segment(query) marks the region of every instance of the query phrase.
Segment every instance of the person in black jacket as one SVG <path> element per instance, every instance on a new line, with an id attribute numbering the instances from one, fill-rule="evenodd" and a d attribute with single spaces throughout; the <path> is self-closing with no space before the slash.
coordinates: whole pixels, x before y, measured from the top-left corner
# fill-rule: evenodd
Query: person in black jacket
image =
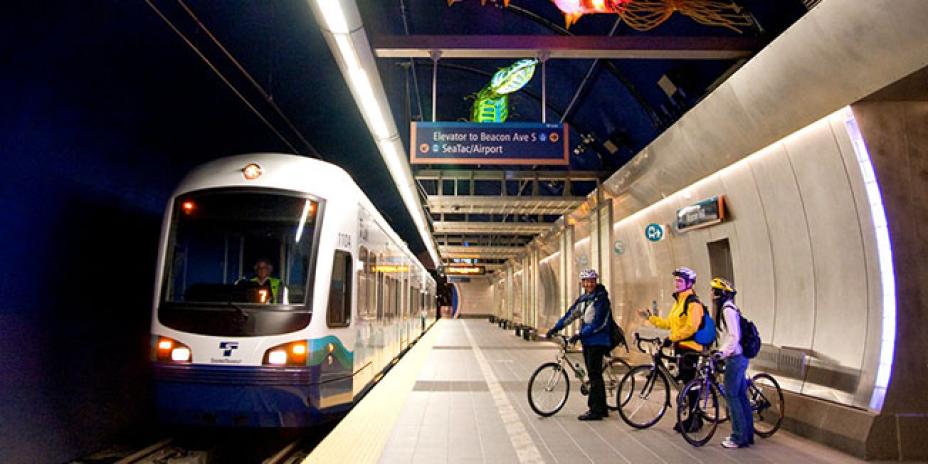
<path id="1" fill-rule="evenodd" d="M 604 356 L 610 352 L 609 316 L 611 318 L 611 306 L 606 288 L 597 282 L 598 274 L 593 268 L 581 271 L 579 277 L 585 292 L 580 296 L 547 334 L 548 338 L 576 319 L 582 319 L 580 332 L 572 336 L 569 343 L 574 343 L 579 339 L 582 343 L 584 359 L 590 382 L 590 393 L 588 399 L 589 410 L 577 419 L 582 420 L 600 420 L 608 415 L 602 369 Z"/>

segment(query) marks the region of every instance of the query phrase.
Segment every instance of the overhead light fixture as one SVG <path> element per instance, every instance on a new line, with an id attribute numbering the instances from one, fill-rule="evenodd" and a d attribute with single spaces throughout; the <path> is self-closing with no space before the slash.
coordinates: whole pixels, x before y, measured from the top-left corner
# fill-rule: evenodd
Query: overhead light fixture
<path id="1" fill-rule="evenodd" d="M 326 28 L 331 32 L 335 34 L 346 34 L 350 33 L 345 15 L 338 0 L 317 0 L 316 3 L 323 17 Z"/>
<path id="2" fill-rule="evenodd" d="M 415 183 L 405 155 L 405 151 L 398 134 L 378 73 L 371 48 L 361 23 L 356 3 L 352 0 L 311 0 L 317 21 L 321 25 L 330 49 L 336 58 L 347 83 L 393 179 L 430 255 L 436 267 L 441 263 Z"/>

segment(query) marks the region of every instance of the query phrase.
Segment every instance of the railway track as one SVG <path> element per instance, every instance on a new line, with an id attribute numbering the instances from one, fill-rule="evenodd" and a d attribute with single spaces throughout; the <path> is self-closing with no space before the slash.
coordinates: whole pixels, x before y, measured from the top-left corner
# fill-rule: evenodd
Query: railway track
<path id="1" fill-rule="evenodd" d="M 160 438 L 135 446 L 124 444 L 112 446 L 71 462 L 70 464 L 213 464 L 226 463 L 299 464 L 325 436 L 334 424 L 304 430 L 222 429 L 200 429 L 186 430 L 172 438 Z"/>

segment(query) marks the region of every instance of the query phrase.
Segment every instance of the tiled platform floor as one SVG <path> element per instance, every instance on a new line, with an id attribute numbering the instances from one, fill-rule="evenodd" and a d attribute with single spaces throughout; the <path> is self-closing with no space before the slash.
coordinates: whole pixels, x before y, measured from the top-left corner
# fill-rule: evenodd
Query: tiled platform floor
<path id="1" fill-rule="evenodd" d="M 711 443 L 701 448 L 693 448 L 671 430 L 673 420 L 669 414 L 654 428 L 647 430 L 633 430 L 614 415 L 602 422 L 580 422 L 575 417 L 586 410 L 586 397 L 579 394 L 578 385 L 573 381 L 569 401 L 563 410 L 551 418 L 540 418 L 530 410 L 525 396 L 528 377 L 538 365 L 555 357 L 557 347 L 547 342 L 526 342 L 482 319 L 442 321 L 433 329 L 438 331 L 433 347 L 402 410 L 380 459 L 381 463 L 499 463 L 536 462 L 559 463 L 675 463 L 679 462 L 750 463 L 758 462 L 809 463 L 856 462 L 855 458 L 781 430 L 771 439 L 757 439 L 757 444 L 749 449 L 725 450 L 717 443 L 731 431 L 727 426 L 720 427 Z M 499 386 L 516 416 L 508 418 L 508 427 L 500 413 L 499 399 L 494 400 L 487 378 L 478 361 L 481 354 L 495 378 L 489 382 Z M 527 432 L 528 442 L 516 440 L 515 446 L 509 433 Z M 522 460 L 516 450 L 517 445 L 522 451 Z"/>

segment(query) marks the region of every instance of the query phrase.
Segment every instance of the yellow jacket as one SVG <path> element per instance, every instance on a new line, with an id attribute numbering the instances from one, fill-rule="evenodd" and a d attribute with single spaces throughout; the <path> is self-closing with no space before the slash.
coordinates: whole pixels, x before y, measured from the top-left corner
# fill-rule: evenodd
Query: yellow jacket
<path id="1" fill-rule="evenodd" d="M 702 320 L 703 314 L 703 309 L 702 305 L 694 300 L 690 303 L 686 315 L 683 314 L 684 310 L 684 305 L 688 296 L 694 293 L 693 289 L 689 289 L 674 294 L 676 301 L 667 318 L 663 318 L 653 315 L 648 318 L 649 322 L 658 328 L 670 330 L 670 340 L 678 343 L 679 347 L 702 352 L 703 346 L 695 341 L 690 339 L 698 330 Z"/>

